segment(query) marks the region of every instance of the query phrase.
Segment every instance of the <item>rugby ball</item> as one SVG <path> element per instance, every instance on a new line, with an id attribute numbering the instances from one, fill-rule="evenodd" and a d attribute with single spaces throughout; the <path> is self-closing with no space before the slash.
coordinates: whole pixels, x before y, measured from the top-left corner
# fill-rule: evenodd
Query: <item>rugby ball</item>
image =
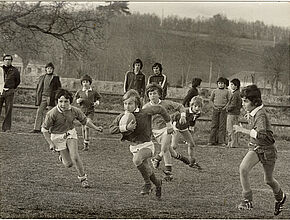
<path id="1" fill-rule="evenodd" d="M 125 113 L 121 118 L 119 122 L 119 126 L 123 126 L 127 125 L 126 126 L 132 121 L 136 123 L 136 119 L 133 113 L 127 112 L 125 112 Z"/>

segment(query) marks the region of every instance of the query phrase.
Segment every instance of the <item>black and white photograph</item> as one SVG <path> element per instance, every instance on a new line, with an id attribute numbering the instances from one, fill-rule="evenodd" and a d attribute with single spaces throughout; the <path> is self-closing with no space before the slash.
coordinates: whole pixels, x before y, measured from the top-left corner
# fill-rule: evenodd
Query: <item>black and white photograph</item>
<path id="1" fill-rule="evenodd" d="M 0 219 L 290 219 L 290 15 L 290 1 L 196 1 L 192 0 L 176 1 L 169 0 L 97 1 L 0 1 Z"/>

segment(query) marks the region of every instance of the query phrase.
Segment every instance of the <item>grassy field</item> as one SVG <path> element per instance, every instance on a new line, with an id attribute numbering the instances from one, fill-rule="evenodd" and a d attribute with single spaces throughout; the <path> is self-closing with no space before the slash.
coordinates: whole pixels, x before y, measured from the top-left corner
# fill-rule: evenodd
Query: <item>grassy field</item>
<path id="1" fill-rule="evenodd" d="M 236 205 L 240 202 L 241 192 L 238 168 L 241 161 L 246 152 L 246 140 L 242 138 L 243 148 L 230 149 L 215 147 L 204 147 L 207 137 L 206 124 L 198 123 L 196 156 L 205 171 L 200 172 L 185 166 L 180 162 L 174 160 L 174 181 L 163 183 L 163 194 L 161 202 L 155 199 L 154 194 L 142 197 L 139 193 L 143 183 L 140 175 L 132 162 L 132 157 L 126 144 L 119 141 L 119 136 L 111 136 L 106 129 L 103 134 L 93 133 L 93 141 L 88 152 L 80 151 L 91 186 L 89 189 L 83 189 L 78 181 L 75 168 L 65 169 L 57 159 L 57 154 L 50 151 L 42 135 L 29 134 L 26 132 L 32 129 L 34 112 L 28 111 L 14 111 L 14 120 L 12 133 L 0 133 L 1 189 L 0 218 L 170 218 L 174 219 L 187 218 L 248 218 L 269 219 L 273 218 L 274 199 L 270 188 L 263 183 L 263 177 L 262 168 L 260 164 L 254 168 L 251 174 L 251 179 L 254 196 L 254 210 L 241 212 L 237 210 Z M 289 142 L 281 139 L 276 142 L 279 149 L 279 156 L 276 166 L 275 176 L 286 192 L 290 192 L 289 178 L 290 156 Z M 285 210 L 277 217 L 281 219 L 289 219 L 290 213 L 290 198 L 285 205 Z M 99 115 L 96 120 L 102 119 L 102 125 L 106 128 L 115 116 Z M 157 177 L 163 177 L 162 171 L 164 164 L 156 171 Z M 186 146 L 181 144 L 179 150 L 186 155 Z M 79 147 L 82 147 L 81 136 L 79 142 Z"/>

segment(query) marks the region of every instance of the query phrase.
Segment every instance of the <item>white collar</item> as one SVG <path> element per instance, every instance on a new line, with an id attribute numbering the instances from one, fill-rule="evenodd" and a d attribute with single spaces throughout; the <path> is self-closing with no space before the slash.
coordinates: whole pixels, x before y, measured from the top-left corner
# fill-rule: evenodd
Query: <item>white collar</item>
<path id="1" fill-rule="evenodd" d="M 136 108 L 134 112 L 139 112 L 141 110 L 138 108 Z"/>
<path id="2" fill-rule="evenodd" d="M 88 89 L 82 88 L 82 91 L 92 91 L 92 87 L 91 87 Z"/>
<path id="3" fill-rule="evenodd" d="M 193 112 L 190 106 L 189 108 L 189 113 L 193 113 Z"/>
<path id="4" fill-rule="evenodd" d="M 56 106 L 58 111 L 61 113 L 65 112 L 61 110 L 58 105 Z M 68 110 L 71 110 L 71 104 L 69 108 Z"/>
<path id="5" fill-rule="evenodd" d="M 254 117 L 257 112 L 262 108 L 263 108 L 263 104 L 260 106 L 259 106 L 254 109 L 249 113 L 250 115 L 250 116 Z"/>
<path id="6" fill-rule="evenodd" d="M 150 102 L 151 105 L 157 105 L 151 101 Z M 160 98 L 157 104 L 160 104 L 161 102 Z"/>

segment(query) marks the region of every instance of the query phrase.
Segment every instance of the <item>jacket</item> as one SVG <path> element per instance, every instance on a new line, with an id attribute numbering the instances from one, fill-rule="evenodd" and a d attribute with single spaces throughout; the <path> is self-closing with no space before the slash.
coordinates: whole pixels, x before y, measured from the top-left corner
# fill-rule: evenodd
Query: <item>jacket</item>
<path id="1" fill-rule="evenodd" d="M 17 68 L 13 66 L 8 66 L 10 67 L 3 66 L 4 76 L 4 88 L 12 89 L 16 89 L 20 83 L 20 74 Z"/>
<path id="2" fill-rule="evenodd" d="M 61 83 L 59 77 L 60 76 L 53 75 L 50 82 L 51 93 L 49 97 L 50 98 L 48 106 L 54 106 L 56 105 L 55 100 L 55 98 L 57 90 L 61 88 Z M 39 80 L 36 89 L 36 94 L 35 105 L 38 106 L 40 105 L 42 99 L 42 95 L 43 91 L 44 83 L 45 76 L 46 74 L 39 76 Z"/>

